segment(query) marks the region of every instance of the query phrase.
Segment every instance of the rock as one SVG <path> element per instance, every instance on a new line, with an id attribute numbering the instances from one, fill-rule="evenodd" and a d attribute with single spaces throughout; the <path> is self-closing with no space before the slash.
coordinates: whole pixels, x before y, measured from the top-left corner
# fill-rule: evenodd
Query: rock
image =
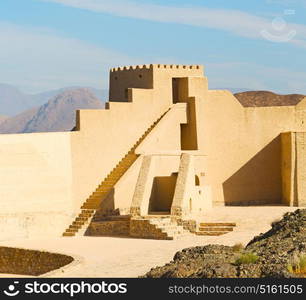
<path id="1" fill-rule="evenodd" d="M 172 261 L 164 266 L 153 268 L 146 274 L 141 277 L 156 278 L 160 277 L 177 278 L 184 278 L 188 277 L 195 278 L 257 278 L 261 277 L 290 278 L 298 276 L 288 272 L 288 266 L 295 258 L 305 254 L 306 244 L 306 209 L 299 209 L 292 213 L 286 213 L 282 220 L 273 223 L 270 230 L 253 238 L 241 252 L 235 252 L 233 247 L 218 245 L 212 245 L 200 246 L 184 249 L 176 253 Z M 236 259 L 242 255 L 248 253 L 252 253 L 258 256 L 257 261 L 250 263 L 236 264 Z"/>

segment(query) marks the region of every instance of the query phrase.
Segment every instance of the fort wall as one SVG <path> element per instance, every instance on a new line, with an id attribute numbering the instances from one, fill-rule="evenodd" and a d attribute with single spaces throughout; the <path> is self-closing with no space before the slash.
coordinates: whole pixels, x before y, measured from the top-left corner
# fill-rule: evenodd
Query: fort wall
<path id="1" fill-rule="evenodd" d="M 208 157 L 207 161 L 206 184 L 212 185 L 214 205 L 233 205 L 270 204 L 281 203 L 282 195 L 281 152 L 281 142 L 280 133 L 299 128 L 303 132 L 306 128 L 304 115 L 298 106 L 243 108 L 238 101 L 230 92 L 222 91 L 209 91 L 209 96 L 205 100 L 202 107 L 203 117 L 201 124 L 201 140 L 205 145 L 205 153 Z"/>
<path id="2" fill-rule="evenodd" d="M 198 211 L 211 207 L 211 199 L 214 205 L 248 205 L 269 204 L 304 205 L 306 197 L 304 189 L 304 145 L 306 126 L 306 99 L 294 106 L 244 108 L 229 91 L 208 90 L 208 85 L 201 66 L 146 65 L 111 69 L 110 74 L 110 101 L 104 110 L 81 110 L 77 112 L 77 122 L 75 131 L 63 133 L 47 133 L 0 135 L 0 224 L 7 229 L 0 238 L 25 237 L 39 235 L 58 235 L 80 211 L 82 205 L 132 148 L 135 159 L 126 173 L 122 174 L 100 206 L 102 210 L 115 210 L 121 213 L 148 214 L 150 210 L 170 210 L 174 198 L 173 210 Z M 184 156 L 188 157 L 188 171 L 179 171 Z M 296 195 L 292 196 L 295 187 L 301 187 Z M 94 198 L 91 205 L 96 203 Z"/>
<path id="3" fill-rule="evenodd" d="M 2 230 L 0 239 L 7 239 L 19 237 L 22 238 L 30 236 L 42 235 L 52 233 L 59 236 L 62 227 L 67 225 L 71 221 L 72 201 L 72 183 L 71 160 L 70 133 L 35 133 L 31 134 L 16 134 L 0 135 L 0 223 Z"/>

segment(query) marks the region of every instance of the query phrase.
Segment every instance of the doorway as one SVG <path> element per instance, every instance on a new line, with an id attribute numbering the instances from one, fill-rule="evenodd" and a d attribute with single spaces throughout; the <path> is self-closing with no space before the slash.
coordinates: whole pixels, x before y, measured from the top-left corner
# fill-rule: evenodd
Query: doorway
<path id="1" fill-rule="evenodd" d="M 180 99 L 180 93 L 179 89 L 180 83 L 180 78 L 172 78 L 172 100 L 173 104 L 175 104 L 181 102 Z"/>
<path id="2" fill-rule="evenodd" d="M 174 194 L 177 178 L 178 173 L 174 173 L 169 176 L 160 176 L 154 178 L 151 193 L 149 204 L 149 214 L 168 213 L 170 214 L 170 212 L 173 200 Z"/>

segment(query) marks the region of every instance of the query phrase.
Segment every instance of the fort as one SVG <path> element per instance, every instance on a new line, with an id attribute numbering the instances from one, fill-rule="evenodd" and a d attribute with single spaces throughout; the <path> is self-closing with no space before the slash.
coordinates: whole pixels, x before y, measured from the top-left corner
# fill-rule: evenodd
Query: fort
<path id="1" fill-rule="evenodd" d="M 209 90 L 203 67 L 198 65 L 185 66 L 152 64 L 148 65 L 114 68 L 110 70 L 109 102 L 103 110 L 78 110 L 75 129 L 68 132 L 17 134 L 0 135 L 0 221 L 1 227 L 0 240 L 46 236 L 50 237 L 83 235 L 100 236 L 128 236 L 140 238 L 173 239 L 186 234 L 218 235 L 234 229 L 235 223 L 207 224 L 201 225 L 198 221 L 205 212 L 215 207 L 242 206 L 306 206 L 306 97 L 295 106 L 243 107 L 230 91 L 222 90 Z"/>

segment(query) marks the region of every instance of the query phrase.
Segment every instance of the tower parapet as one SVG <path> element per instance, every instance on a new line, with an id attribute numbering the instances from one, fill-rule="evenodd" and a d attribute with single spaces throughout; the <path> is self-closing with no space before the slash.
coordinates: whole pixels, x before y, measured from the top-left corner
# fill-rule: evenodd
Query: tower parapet
<path id="1" fill-rule="evenodd" d="M 184 70 L 193 69 L 203 69 L 203 66 L 199 65 L 185 65 L 167 64 L 144 64 L 144 65 L 124 66 L 122 66 L 111 68 L 110 72 L 114 72 L 125 71 L 129 70 L 130 71 L 134 70 L 147 69 L 151 69 L 155 68 L 160 69 L 186 69 Z"/>
<path id="2" fill-rule="evenodd" d="M 187 65 L 165 64 L 143 64 L 145 65 L 125 66 L 112 68 L 110 71 L 110 80 L 109 101 L 122 102 L 128 101 L 128 88 L 154 89 L 159 89 L 169 84 L 169 89 L 171 89 L 172 78 L 189 77 L 199 76 L 203 77 L 203 66 L 199 65 Z"/>

